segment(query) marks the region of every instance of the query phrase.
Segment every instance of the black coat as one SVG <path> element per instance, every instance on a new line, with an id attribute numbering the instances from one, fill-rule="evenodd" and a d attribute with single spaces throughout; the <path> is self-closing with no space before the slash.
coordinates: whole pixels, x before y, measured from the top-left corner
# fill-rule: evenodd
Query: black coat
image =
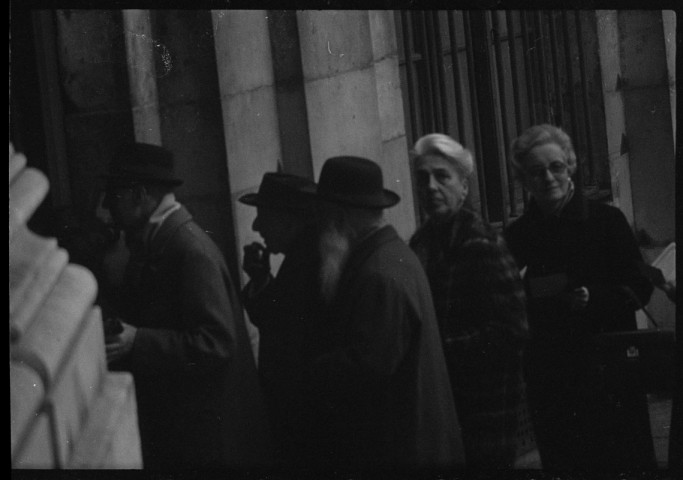
<path id="1" fill-rule="evenodd" d="M 557 216 L 544 217 L 533 201 L 526 213 L 508 227 L 506 234 L 508 244 L 521 269 L 526 268 L 524 279 L 527 292 L 531 339 L 525 356 L 525 371 L 532 417 L 544 468 L 597 468 L 618 469 L 655 467 L 645 396 L 637 391 L 637 385 L 619 378 L 619 373 L 604 371 L 602 359 L 595 349 L 595 335 L 605 332 L 636 329 L 635 310 L 648 302 L 653 288 L 636 266 L 642 258 L 631 230 L 623 214 L 615 207 L 588 200 L 577 193 Z M 588 287 L 590 298 L 585 310 L 571 311 L 564 293 L 582 286 Z M 542 295 L 542 286 L 549 287 L 552 274 L 561 274 L 567 281 L 562 293 Z"/>
<path id="2" fill-rule="evenodd" d="M 126 319 L 138 328 L 132 349 L 124 364 L 134 375 L 144 468 L 169 469 L 267 466 L 270 459 L 269 433 L 254 360 L 239 301 L 222 255 L 214 243 L 192 219 L 186 209 L 182 208 L 166 218 L 146 250 L 132 252 L 126 275 Z"/>
<path id="3" fill-rule="evenodd" d="M 305 392 L 303 382 L 304 369 L 316 352 L 318 330 L 322 327 L 323 303 L 320 295 L 318 237 L 314 228 L 307 228 L 293 243 L 292 249 L 288 251 L 275 278 L 262 290 L 253 296 L 249 296 L 250 284 L 246 285 L 242 293 L 245 308 L 251 321 L 259 330 L 259 357 L 258 368 L 278 453 L 278 461 L 286 467 L 306 467 L 312 460 L 310 443 L 316 441 L 312 437 L 309 398 Z"/>
<path id="4" fill-rule="evenodd" d="M 326 319 L 329 332 L 329 350 L 314 360 L 309 371 L 313 388 L 311 394 L 316 399 L 319 431 L 318 436 L 321 459 L 329 466 L 341 468 L 443 468 L 463 464 L 464 456 L 459 423 L 455 410 L 428 280 L 416 256 L 400 238 L 392 227 L 387 226 L 378 230 L 353 248 L 343 270 L 335 296 Z"/>

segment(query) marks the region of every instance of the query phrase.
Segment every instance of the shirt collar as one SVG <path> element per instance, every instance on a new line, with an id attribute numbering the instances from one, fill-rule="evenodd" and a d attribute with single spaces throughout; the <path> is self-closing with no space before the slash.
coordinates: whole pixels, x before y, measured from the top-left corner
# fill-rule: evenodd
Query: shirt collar
<path id="1" fill-rule="evenodd" d="M 174 212 L 180 209 L 181 205 L 175 200 L 175 195 L 171 192 L 164 196 L 159 204 L 150 217 L 146 225 L 143 233 L 143 237 L 145 245 L 149 245 L 154 236 L 167 218 Z"/>

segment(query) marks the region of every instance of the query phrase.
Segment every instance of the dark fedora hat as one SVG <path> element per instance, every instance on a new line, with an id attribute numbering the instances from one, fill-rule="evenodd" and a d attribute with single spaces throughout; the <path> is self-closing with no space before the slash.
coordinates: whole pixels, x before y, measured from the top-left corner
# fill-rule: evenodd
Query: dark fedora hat
<path id="1" fill-rule="evenodd" d="M 240 197 L 239 201 L 244 204 L 252 206 L 285 209 L 307 210 L 314 207 L 310 197 L 303 190 L 316 186 L 314 182 L 306 178 L 290 174 L 282 173 L 269 172 L 264 174 L 258 192 L 246 194 Z"/>
<path id="2" fill-rule="evenodd" d="M 110 163 L 108 173 L 101 175 L 111 184 L 147 183 L 175 186 L 180 185 L 184 182 L 174 176 L 174 161 L 173 154 L 168 150 L 160 146 L 143 143 L 131 143 L 123 146 L 117 151 Z"/>
<path id="3" fill-rule="evenodd" d="M 366 158 L 351 156 L 339 156 L 330 158 L 323 164 L 317 187 L 310 190 L 317 198 L 335 203 L 361 208 L 380 209 L 391 207 L 397 204 L 400 200 L 399 195 L 384 188 L 382 170 L 378 164 Z"/>

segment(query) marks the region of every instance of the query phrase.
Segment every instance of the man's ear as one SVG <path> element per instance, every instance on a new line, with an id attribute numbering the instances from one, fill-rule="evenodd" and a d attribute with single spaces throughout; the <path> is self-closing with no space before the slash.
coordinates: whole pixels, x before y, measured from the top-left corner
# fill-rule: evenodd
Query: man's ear
<path id="1" fill-rule="evenodd" d="M 136 185 L 135 185 L 132 191 L 133 193 L 133 198 L 137 204 L 139 204 L 143 203 L 145 199 L 148 195 L 149 193 L 147 189 L 144 185 L 140 184 Z"/>

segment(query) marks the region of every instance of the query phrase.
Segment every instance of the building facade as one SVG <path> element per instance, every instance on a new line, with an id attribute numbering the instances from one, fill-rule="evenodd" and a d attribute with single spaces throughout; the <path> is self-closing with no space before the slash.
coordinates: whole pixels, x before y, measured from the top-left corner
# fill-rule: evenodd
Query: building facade
<path id="1" fill-rule="evenodd" d="M 12 10 L 10 40 L 10 143 L 49 179 L 50 191 L 28 226 L 39 234 L 58 237 L 64 217 L 86 218 L 97 210 L 103 186 L 98 179 L 119 143 L 136 140 L 165 146 L 175 154 L 177 174 L 186 181 L 176 194 L 223 251 L 237 283 L 243 282 L 240 266 L 243 246 L 260 238 L 251 229 L 256 210 L 236 201 L 242 195 L 256 190 L 264 173 L 277 170 L 317 179 L 325 159 L 339 154 L 373 158 L 383 169 L 385 186 L 401 195 L 401 202 L 385 214 L 406 241 L 421 221 L 410 168 L 410 147 L 419 136 L 434 132 L 448 133 L 474 152 L 478 169 L 471 190 L 471 206 L 500 229 L 522 213 L 527 199 L 511 173 L 507 151 L 512 138 L 535 122 L 560 124 L 573 137 L 579 159 L 579 183 L 589 195 L 620 207 L 632 226 L 646 258 L 651 261 L 675 238 L 676 116 L 675 62 L 677 20 L 673 11 L 647 10 L 555 11 L 223 10 Z M 662 297 L 653 297 L 652 310 L 672 329 L 676 310 Z"/>
<path id="2" fill-rule="evenodd" d="M 11 141 L 51 179 L 52 190 L 45 208 L 95 210 L 98 196 L 97 175 L 103 172 L 116 144 L 132 139 L 164 145 L 176 154 L 178 173 L 186 182 L 178 194 L 221 247 L 236 271 L 242 245 L 255 239 L 250 227 L 255 212 L 234 200 L 257 187 L 263 172 L 279 170 L 316 178 L 324 159 L 339 154 L 367 156 L 382 165 L 387 186 L 401 195 L 401 204 L 386 213 L 404 238 L 408 238 L 421 218 L 414 199 L 408 151 L 418 136 L 435 131 L 447 132 L 475 152 L 478 168 L 471 202 L 492 222 L 508 223 L 524 208 L 524 195 L 508 169 L 507 148 L 517 132 L 536 122 L 561 124 L 575 140 L 586 189 L 623 209 L 645 247 L 658 247 L 674 240 L 675 59 L 675 12 L 661 11 L 464 11 L 122 10 L 15 11 L 12 19 L 11 106 Z"/>

